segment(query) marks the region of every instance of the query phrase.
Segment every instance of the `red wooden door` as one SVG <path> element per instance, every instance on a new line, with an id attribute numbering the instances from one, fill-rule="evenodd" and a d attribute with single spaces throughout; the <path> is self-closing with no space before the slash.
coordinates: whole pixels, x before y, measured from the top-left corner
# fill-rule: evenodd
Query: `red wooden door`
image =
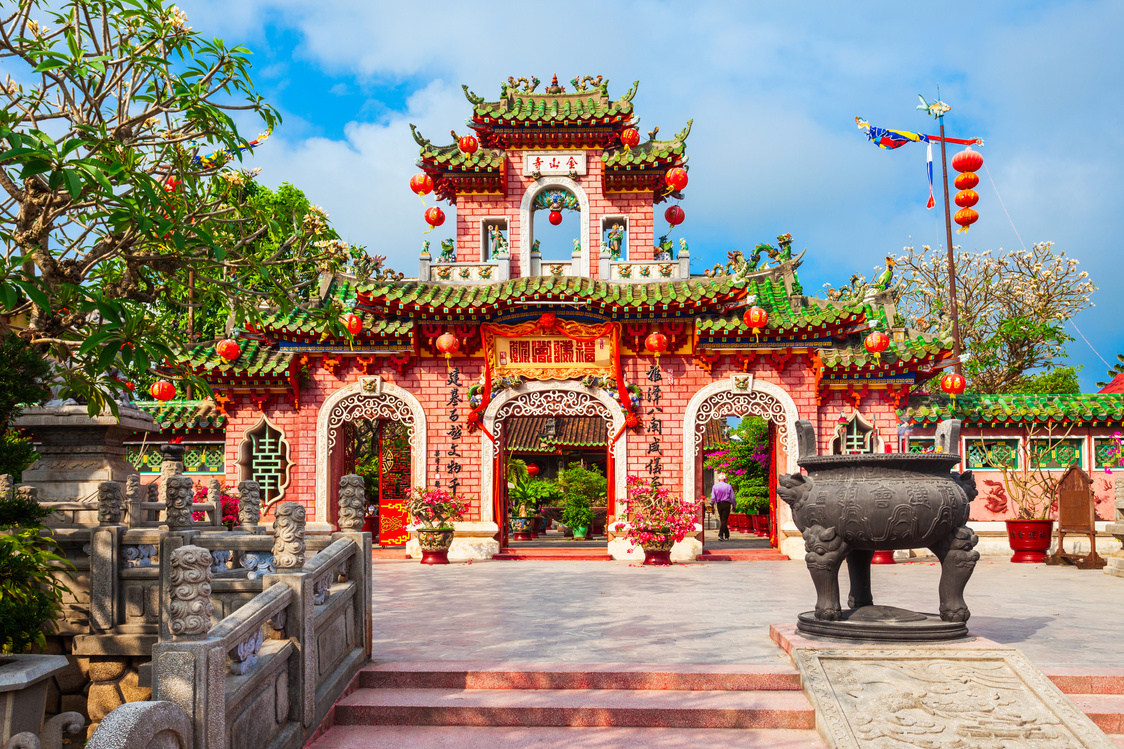
<path id="1" fill-rule="evenodd" d="M 407 529 L 408 517 L 405 502 L 410 489 L 411 463 L 412 458 L 409 443 L 409 427 L 399 422 L 378 421 L 375 444 L 377 455 L 379 486 L 379 523 L 378 542 L 380 546 L 404 546 L 409 538 Z"/>

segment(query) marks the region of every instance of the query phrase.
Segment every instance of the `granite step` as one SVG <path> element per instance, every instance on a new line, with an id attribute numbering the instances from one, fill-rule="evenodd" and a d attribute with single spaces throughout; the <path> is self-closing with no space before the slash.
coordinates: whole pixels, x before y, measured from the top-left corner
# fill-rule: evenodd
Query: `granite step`
<path id="1" fill-rule="evenodd" d="M 358 673 L 357 686 L 361 688 L 436 689 L 519 689 L 610 690 L 743 691 L 800 691 L 801 685 L 799 673 L 789 666 L 678 665 L 662 666 L 643 666 L 627 664 L 545 664 L 478 662 L 401 662 L 367 666 Z"/>
<path id="2" fill-rule="evenodd" d="M 815 711 L 802 691 L 757 691 L 606 690 L 478 689 L 359 689 L 340 700 L 335 706 L 334 725 L 496 726 L 717 728 L 728 729 L 814 729 Z"/>
<path id="3" fill-rule="evenodd" d="M 695 729 L 686 734 L 680 730 L 668 728 L 484 727 L 376 726 L 357 725 L 335 727 L 311 744 L 308 749 L 449 749 L 569 749 L 677 749 L 685 746 L 704 747 L 722 747 L 726 749 L 825 749 L 825 744 L 815 731 L 782 729 Z"/>

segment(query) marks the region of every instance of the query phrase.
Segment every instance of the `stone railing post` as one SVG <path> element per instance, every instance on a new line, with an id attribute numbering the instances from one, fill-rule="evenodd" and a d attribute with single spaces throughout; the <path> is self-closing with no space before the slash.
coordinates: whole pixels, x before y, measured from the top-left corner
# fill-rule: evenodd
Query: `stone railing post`
<path id="1" fill-rule="evenodd" d="M 610 272 L 610 263 L 611 257 L 609 251 L 603 248 L 599 253 L 598 262 L 598 276 L 599 280 L 609 280 Z"/>
<path id="2" fill-rule="evenodd" d="M 239 522 L 243 529 L 249 532 L 257 533 L 263 530 L 260 526 L 261 512 L 260 484 L 255 481 L 240 481 L 237 486 L 239 498 Z"/>
<path id="3" fill-rule="evenodd" d="M 141 486 L 139 474 L 131 474 L 126 478 L 125 493 L 125 524 L 130 527 L 141 527 L 143 514 L 140 505 L 144 498 L 144 493 Z"/>
<path id="4" fill-rule="evenodd" d="M 179 444 L 167 444 L 160 447 L 162 458 L 159 485 L 159 496 L 158 501 L 166 503 L 167 480 L 173 476 L 182 475 L 183 471 L 182 458 L 186 448 Z"/>
<path id="5" fill-rule="evenodd" d="M 7 474 L 0 474 L 0 496 L 9 496 L 15 493 L 15 483 L 13 477 Z"/>
<path id="6" fill-rule="evenodd" d="M 682 280 L 688 280 L 690 277 L 690 257 L 689 250 L 684 246 L 679 251 L 677 255 L 678 269 L 678 278 Z"/>
<path id="7" fill-rule="evenodd" d="M 294 502 L 283 502 L 275 510 L 273 558 L 276 572 L 263 576 L 263 590 L 278 584 L 288 585 L 294 593 L 291 605 L 286 609 L 286 630 L 290 637 L 296 638 L 300 652 L 294 685 L 291 675 L 290 690 L 294 704 L 298 704 L 301 723 L 307 728 L 313 724 L 315 708 L 316 670 L 313 619 L 313 580 L 303 569 L 305 558 L 305 532 L 306 512 L 303 506 Z"/>
<path id="8" fill-rule="evenodd" d="M 164 479 L 163 486 L 164 500 L 166 511 L 166 521 L 170 531 L 189 531 L 193 528 L 192 507 L 194 488 L 192 479 L 181 475 L 171 475 Z"/>
<path id="9" fill-rule="evenodd" d="M 207 637 L 212 626 L 211 581 L 211 556 L 208 550 L 192 545 L 184 545 L 172 551 L 167 563 L 161 563 L 161 641 L 153 645 L 153 700 L 172 702 L 186 713 L 192 724 L 195 749 L 217 749 L 224 746 L 223 726 L 225 714 L 225 681 L 227 669 L 226 652 Z"/>
<path id="10" fill-rule="evenodd" d="M 120 485 L 115 481 L 103 481 L 98 486 L 98 527 L 91 529 L 90 542 L 90 621 L 94 631 L 111 632 L 118 624 L 118 602 L 120 594 L 119 574 L 121 546 L 126 526 L 122 524 L 123 505 Z"/>
<path id="11" fill-rule="evenodd" d="M 332 536 L 333 540 L 345 538 L 358 545 L 360 551 L 350 560 L 347 573 L 348 579 L 356 582 L 361 592 L 361 600 L 366 601 L 371 600 L 372 590 L 372 534 L 362 532 L 366 503 L 364 478 L 353 474 L 343 476 L 340 481 L 339 502 L 339 523 L 340 531 Z M 364 644 L 366 654 L 370 656 L 372 649 L 372 612 L 370 606 L 357 606 L 355 610 L 355 628 L 365 633 Z"/>
<path id="12" fill-rule="evenodd" d="M 212 516 L 212 521 L 211 525 L 217 526 L 221 526 L 223 517 L 222 494 L 221 484 L 218 478 L 212 477 L 208 482 L 208 501 L 212 503 L 215 509 Z"/>

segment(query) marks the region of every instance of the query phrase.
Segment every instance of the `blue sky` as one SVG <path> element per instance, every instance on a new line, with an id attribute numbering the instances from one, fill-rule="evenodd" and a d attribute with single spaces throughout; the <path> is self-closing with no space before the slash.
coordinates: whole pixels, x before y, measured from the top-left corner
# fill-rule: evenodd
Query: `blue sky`
<path id="1" fill-rule="evenodd" d="M 293 182 L 326 210 L 345 239 L 365 245 L 411 275 L 425 227 L 420 202 L 407 188 L 417 154 L 408 122 L 439 143 L 451 128 L 462 132 L 469 109 L 459 85 L 494 100 L 507 76 L 605 75 L 618 95 L 639 78 L 635 107 L 644 132 L 657 124 L 666 135 L 695 119 L 688 143 L 692 178 L 683 205 L 688 219 L 674 235 L 689 239 L 696 270 L 786 231 L 794 234 L 796 249 L 809 249 L 800 275 L 806 289 L 845 282 L 853 272 L 867 273 L 906 244 L 944 246 L 943 212 L 925 210 L 924 147 L 917 145 L 886 152 L 871 146 L 853 124 L 856 114 L 879 126 L 934 133 L 933 122 L 915 108 L 918 92 L 932 99 L 937 87 L 953 109 L 945 121 L 950 136 L 985 138 L 983 154 L 1010 221 L 985 174 L 981 174 L 980 222 L 958 240 L 967 250 L 1010 249 L 1049 239 L 1078 260 L 1098 286 L 1094 306 L 1073 321 L 1105 360 L 1124 352 L 1124 295 L 1118 282 L 1120 237 L 1124 232 L 1124 109 L 1118 85 L 1124 58 L 1117 36 L 1124 27 L 1124 4 L 1117 2 L 948 2 L 939 4 L 743 3 L 714 2 L 402 3 L 362 0 L 185 0 L 181 4 L 196 29 L 252 49 L 258 90 L 282 112 L 285 122 L 253 159 L 267 185 Z M 1072 328 L 1069 350 L 1087 391 L 1105 375 L 1106 366 Z M 452 217 L 430 239 L 452 235 Z"/>

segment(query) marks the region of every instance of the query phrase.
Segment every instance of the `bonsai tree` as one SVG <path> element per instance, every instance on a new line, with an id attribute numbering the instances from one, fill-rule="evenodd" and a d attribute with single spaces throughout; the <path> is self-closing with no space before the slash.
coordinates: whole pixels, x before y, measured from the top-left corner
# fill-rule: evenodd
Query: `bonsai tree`
<path id="1" fill-rule="evenodd" d="M 46 646 L 45 628 L 61 617 L 63 596 L 69 591 L 56 577 L 55 572 L 68 564 L 57 552 L 59 547 L 50 531 L 41 527 L 40 520 L 51 512 L 31 499 L 14 491 L 0 497 L 0 653 L 24 653 L 34 646 L 41 648 Z"/>

